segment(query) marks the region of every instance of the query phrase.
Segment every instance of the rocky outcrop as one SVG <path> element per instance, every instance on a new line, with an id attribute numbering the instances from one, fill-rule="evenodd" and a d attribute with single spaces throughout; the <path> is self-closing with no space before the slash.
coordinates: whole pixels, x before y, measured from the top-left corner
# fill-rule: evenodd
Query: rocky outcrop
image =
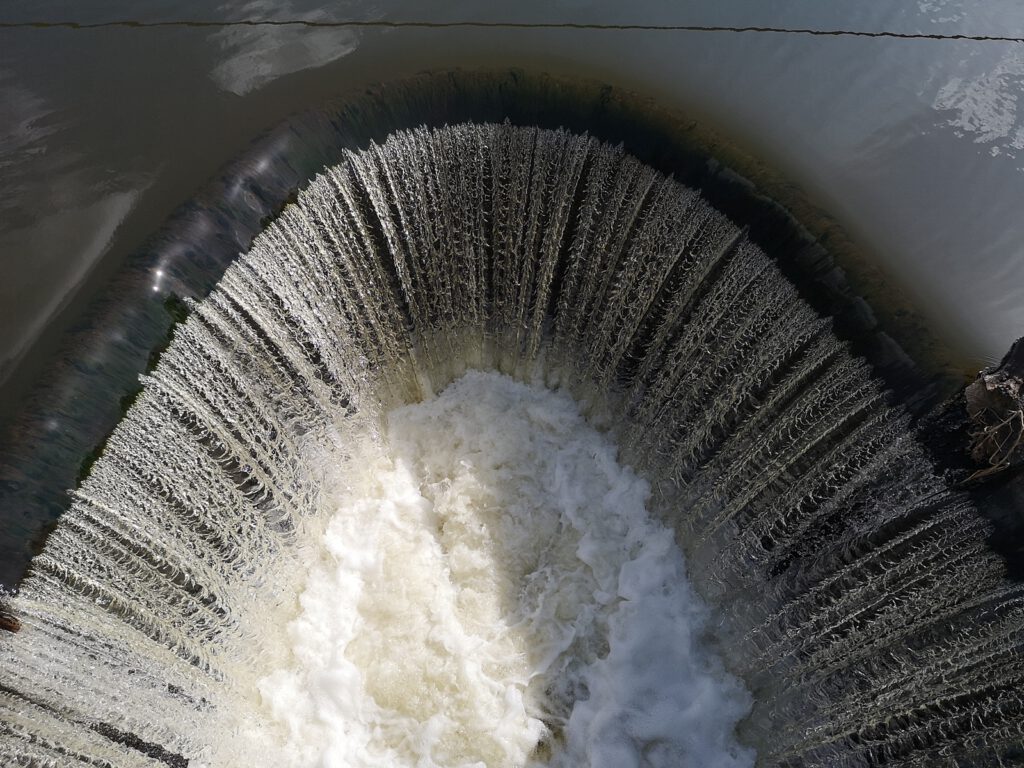
<path id="1" fill-rule="evenodd" d="M 982 370 L 975 381 L 966 388 L 964 394 L 967 414 L 970 421 L 969 432 L 971 456 L 980 467 L 970 479 L 980 479 L 1024 463 L 1024 338 L 1017 340 L 998 365 Z"/>

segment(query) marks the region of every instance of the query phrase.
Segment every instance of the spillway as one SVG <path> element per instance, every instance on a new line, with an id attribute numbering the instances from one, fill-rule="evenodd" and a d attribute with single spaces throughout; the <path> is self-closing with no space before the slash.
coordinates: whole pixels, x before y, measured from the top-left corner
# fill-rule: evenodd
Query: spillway
<path id="1" fill-rule="evenodd" d="M 412 765 L 427 768 L 461 765 L 621 768 L 645 757 L 648 765 L 753 766 L 753 753 L 735 743 L 734 727 L 749 708 L 749 696 L 720 667 L 701 638 L 709 615 L 686 581 L 684 562 L 670 530 L 647 514 L 648 484 L 617 462 L 614 443 L 586 423 L 570 396 L 473 370 L 432 399 L 391 411 L 383 439 L 362 445 L 333 476 L 339 481 L 322 556 L 315 558 L 299 599 L 301 610 L 288 627 L 291 661 L 257 682 L 267 712 L 232 745 L 221 737 L 218 764 L 241 767 L 257 762 L 279 766 L 339 768 Z"/>
<path id="2" fill-rule="evenodd" d="M 987 765 L 1012 760 L 1024 732 L 1023 590 L 988 546 L 989 526 L 967 499 L 946 487 L 909 428 L 908 417 L 764 252 L 696 192 L 588 135 L 503 124 L 463 124 L 398 133 L 325 169 L 228 270 L 212 294 L 191 306 L 162 357 L 10 603 L 21 630 L 0 636 L 0 758 L 12 765 L 223 765 L 224 748 L 266 719 L 258 681 L 291 665 L 298 601 L 337 505 L 338 472 L 383 444 L 396 408 L 431 400 L 469 371 L 488 371 L 571 398 L 616 451 L 616 461 L 650 486 L 647 506 L 683 550 L 689 577 L 711 610 L 708 637 L 729 675 L 742 680 L 753 698 L 738 735 L 764 766 Z"/>

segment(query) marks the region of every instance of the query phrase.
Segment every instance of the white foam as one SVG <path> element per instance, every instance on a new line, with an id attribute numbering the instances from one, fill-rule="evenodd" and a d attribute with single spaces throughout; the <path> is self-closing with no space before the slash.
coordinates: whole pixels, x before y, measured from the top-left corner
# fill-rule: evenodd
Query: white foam
<path id="1" fill-rule="evenodd" d="M 651 520 L 645 508 L 648 484 L 617 462 L 614 443 L 587 425 L 571 398 L 494 374 L 470 372 L 432 401 L 392 411 L 383 444 L 363 450 L 350 462 L 319 561 L 311 568 L 301 600 L 301 612 L 289 626 L 292 663 L 262 678 L 259 687 L 269 718 L 264 730 L 252 736 L 264 759 L 277 765 L 334 768 L 477 766 L 751 766 L 755 756 L 736 742 L 734 728 L 749 708 L 749 696 L 700 642 L 708 612 L 685 580 L 683 559 L 667 528 Z"/>

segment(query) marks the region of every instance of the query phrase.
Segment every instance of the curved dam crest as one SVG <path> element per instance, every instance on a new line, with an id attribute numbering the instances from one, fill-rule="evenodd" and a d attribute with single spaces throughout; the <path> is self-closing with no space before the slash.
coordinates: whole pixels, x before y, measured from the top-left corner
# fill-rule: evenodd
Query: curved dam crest
<path id="1" fill-rule="evenodd" d="M 216 754 L 205 734 L 237 732 L 251 724 L 260 706 L 252 675 L 288 665 L 287 621 L 329 512 L 326 457 L 351 455 L 357 442 L 378 439 L 384 413 L 433 394 L 473 368 L 562 388 L 618 443 L 621 458 L 651 484 L 650 508 L 673 530 L 697 589 L 713 606 L 719 648 L 730 671 L 744 680 L 755 700 L 739 734 L 765 765 L 817 766 L 993 764 L 1019 744 L 1023 732 L 1022 586 L 1005 581 L 1002 562 L 986 546 L 987 525 L 966 500 L 943 485 L 907 426 L 907 418 L 765 255 L 696 192 L 588 136 L 507 125 L 462 125 L 396 134 L 326 170 L 267 229 L 182 325 L 11 602 L 22 631 L 0 638 L 0 757 L 17 765 L 184 765 Z"/>

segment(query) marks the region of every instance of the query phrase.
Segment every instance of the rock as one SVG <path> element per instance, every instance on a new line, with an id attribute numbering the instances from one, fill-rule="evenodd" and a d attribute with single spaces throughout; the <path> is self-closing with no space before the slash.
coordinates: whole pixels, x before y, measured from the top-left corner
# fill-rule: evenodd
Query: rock
<path id="1" fill-rule="evenodd" d="M 998 365 L 982 370 L 975 381 L 965 389 L 966 412 L 970 420 L 969 436 L 972 459 L 982 466 L 970 479 L 979 479 L 1024 464 L 1024 337 L 1016 341 Z"/>

